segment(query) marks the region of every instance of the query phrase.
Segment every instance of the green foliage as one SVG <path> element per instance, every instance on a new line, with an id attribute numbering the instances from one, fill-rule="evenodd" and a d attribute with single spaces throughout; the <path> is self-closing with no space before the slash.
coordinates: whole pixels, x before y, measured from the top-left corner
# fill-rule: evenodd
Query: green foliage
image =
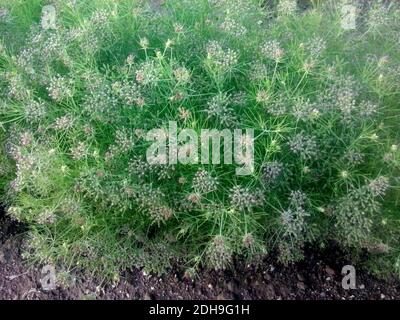
<path id="1" fill-rule="evenodd" d="M 28 259 L 56 264 L 68 272 L 76 268 L 117 279 L 120 271 L 136 266 L 143 267 L 149 272 L 162 273 L 177 258 L 191 273 L 199 266 L 221 269 L 229 268 L 235 255 L 254 263 L 273 250 L 278 250 L 280 261 L 288 263 L 302 259 L 304 245 L 310 244 L 322 246 L 333 239 L 355 255 L 363 251 L 369 251 L 371 261 L 383 260 L 389 272 L 400 273 L 399 174 L 400 157 L 398 124 L 400 89 L 399 8 L 378 3 L 370 8 L 363 23 L 355 30 L 341 29 L 341 8 L 338 2 L 316 2 L 310 10 L 301 13 L 293 1 L 281 1 L 273 10 L 251 0 L 201 0 L 137 1 L 56 1 L 57 29 L 42 29 L 40 17 L 44 1 L 1 1 L 1 33 L 0 64 L 1 182 L 3 202 L 12 218 L 28 223 L 30 231 L 25 254 Z M 237 177 L 234 165 L 152 165 L 145 160 L 149 143 L 144 137 L 149 129 L 167 127 L 169 121 L 177 121 L 180 128 L 200 129 L 255 128 L 254 174 Z"/>

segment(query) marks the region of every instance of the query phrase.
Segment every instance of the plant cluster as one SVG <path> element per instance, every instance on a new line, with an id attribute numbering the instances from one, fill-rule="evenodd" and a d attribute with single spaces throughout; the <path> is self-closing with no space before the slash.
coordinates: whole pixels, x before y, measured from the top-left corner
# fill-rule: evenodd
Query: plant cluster
<path id="1" fill-rule="evenodd" d="M 290 263 L 301 259 L 305 245 L 325 246 L 333 240 L 354 255 L 367 251 L 371 261 L 384 261 L 390 272 L 400 273 L 399 146 L 400 86 L 400 11 L 396 5 L 377 2 L 367 9 L 363 23 L 353 31 L 342 28 L 341 1 L 317 2 L 308 11 L 301 11 L 294 1 L 284 0 L 272 9 L 255 0 L 78 1 L 0 1 L 0 143 L 0 181 L 2 202 L 10 216 L 27 224 L 29 229 L 25 250 L 27 260 L 49 263 L 69 272 L 78 269 L 116 279 L 121 271 L 136 266 L 157 273 L 165 271 L 174 261 L 179 261 L 191 274 L 202 265 L 217 269 L 228 268 L 236 256 L 255 263 L 268 253 L 277 252 L 281 262 Z M 177 121 L 179 128 L 201 129 L 254 128 L 254 173 L 244 176 L 236 176 L 234 164 L 157 165 L 147 162 L 146 151 L 150 144 L 144 137 L 152 128 L 167 128 L 169 121 Z M 42 7 L 49 4 L 55 6 L 55 25 L 43 23 Z"/>

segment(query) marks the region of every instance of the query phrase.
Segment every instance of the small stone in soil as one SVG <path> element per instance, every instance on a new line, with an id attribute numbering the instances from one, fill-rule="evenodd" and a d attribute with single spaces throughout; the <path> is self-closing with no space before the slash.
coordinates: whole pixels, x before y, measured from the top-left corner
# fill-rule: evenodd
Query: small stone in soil
<path id="1" fill-rule="evenodd" d="M 297 277 L 299 281 L 304 282 L 305 279 L 304 278 L 301 274 L 297 274 Z"/>
<path id="2" fill-rule="evenodd" d="M 306 288 L 304 283 L 300 281 L 298 282 L 297 283 L 297 287 L 301 290 L 305 290 Z"/>
<path id="3" fill-rule="evenodd" d="M 143 297 L 143 300 L 151 300 L 151 298 L 149 294 L 147 293 L 145 293 Z"/>
<path id="4" fill-rule="evenodd" d="M 328 266 L 326 266 L 325 270 L 328 275 L 333 276 L 335 273 L 335 271 L 331 268 Z"/>

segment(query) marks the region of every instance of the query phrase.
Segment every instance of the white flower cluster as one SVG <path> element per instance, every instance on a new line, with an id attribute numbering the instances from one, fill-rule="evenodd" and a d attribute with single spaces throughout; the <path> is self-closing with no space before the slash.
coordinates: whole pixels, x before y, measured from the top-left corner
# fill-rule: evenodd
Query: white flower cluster
<path id="1" fill-rule="evenodd" d="M 261 47 L 261 51 L 264 56 L 270 59 L 278 62 L 282 59 L 285 53 L 285 52 L 282 48 L 279 41 L 277 40 L 270 40 L 266 42 L 265 42 L 263 46 Z"/>
<path id="2" fill-rule="evenodd" d="M 200 169 L 195 175 L 193 179 L 192 186 L 192 187 L 196 193 L 200 194 L 204 194 L 215 191 L 217 189 L 218 185 L 218 179 L 212 176 L 210 173 L 203 169 Z"/>
<path id="3" fill-rule="evenodd" d="M 10 23 L 12 21 L 12 17 L 9 10 L 6 8 L 0 8 L 0 23 Z"/>
<path id="4" fill-rule="evenodd" d="M 210 41 L 207 46 L 207 59 L 212 66 L 223 72 L 231 70 L 238 62 L 238 56 L 237 52 L 231 49 L 224 49 L 219 42 L 215 41 Z"/>
<path id="5" fill-rule="evenodd" d="M 292 152 L 300 156 L 302 159 L 307 160 L 314 160 L 317 155 L 318 151 L 317 146 L 316 139 L 312 136 L 307 135 L 303 132 L 297 134 L 293 137 L 291 139 L 289 142 L 289 146 Z"/>
<path id="6" fill-rule="evenodd" d="M 253 190 L 247 187 L 238 186 L 234 186 L 230 191 L 229 197 L 231 206 L 241 211 L 251 211 L 255 207 L 262 205 L 264 202 L 264 196 L 261 190 L 257 189 Z"/>
<path id="7" fill-rule="evenodd" d="M 245 27 L 239 23 L 234 19 L 230 17 L 226 17 L 224 21 L 221 23 L 220 28 L 226 32 L 235 36 L 238 37 L 244 36 L 247 32 L 247 31 L 246 27 Z"/>
<path id="8" fill-rule="evenodd" d="M 160 75 L 154 61 L 146 61 L 140 65 L 136 72 L 136 81 L 140 84 L 145 86 L 148 85 L 157 85 L 160 79 Z"/>
<path id="9" fill-rule="evenodd" d="M 55 75 L 57 76 L 54 76 L 50 79 L 49 84 L 47 88 L 50 97 L 57 102 L 60 102 L 65 99 L 70 98 L 73 96 L 73 85 L 74 83 L 72 79 L 69 79 L 59 75 Z"/>
<path id="10" fill-rule="evenodd" d="M 280 0 L 277 6 L 277 11 L 279 15 L 283 16 L 288 15 L 292 15 L 296 13 L 297 9 L 297 1 L 295 0 Z"/>
<path id="11" fill-rule="evenodd" d="M 221 235 L 216 235 L 210 244 L 207 250 L 207 257 L 209 265 L 216 270 L 223 270 L 231 264 L 232 258 L 232 250 L 228 243 L 228 239 Z"/>
<path id="12" fill-rule="evenodd" d="M 236 119 L 235 115 L 232 108 L 230 107 L 231 101 L 230 96 L 226 93 L 220 93 L 215 96 L 211 98 L 211 99 L 208 103 L 205 111 L 211 119 L 213 117 L 217 119 L 224 125 L 231 125 Z"/>

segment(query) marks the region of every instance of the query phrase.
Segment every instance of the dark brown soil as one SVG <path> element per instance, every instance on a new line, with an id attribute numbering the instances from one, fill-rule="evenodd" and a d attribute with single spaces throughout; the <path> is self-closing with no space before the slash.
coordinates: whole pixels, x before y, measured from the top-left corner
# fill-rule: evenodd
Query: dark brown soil
<path id="1" fill-rule="evenodd" d="M 304 262 L 287 267 L 277 264 L 273 257 L 268 258 L 258 267 L 236 263 L 234 270 L 222 272 L 202 271 L 195 280 L 185 279 L 178 267 L 173 271 L 162 277 L 147 275 L 137 269 L 122 276 L 120 282 L 115 285 L 108 284 L 102 286 L 95 279 L 84 279 L 78 275 L 76 280 L 67 288 L 60 287 L 51 291 L 44 291 L 40 283 L 41 275 L 41 266 L 27 266 L 21 257 L 21 244 L 23 237 L 22 228 L 3 216 L 0 220 L 0 299 L 152 299 L 268 299 L 396 299 L 400 299 L 400 282 L 396 280 L 388 281 L 379 280 L 361 270 L 357 270 L 357 289 L 351 290 L 344 290 L 341 285 L 341 267 L 347 263 L 339 252 L 333 249 L 328 252 L 317 254 L 309 253 Z"/>

